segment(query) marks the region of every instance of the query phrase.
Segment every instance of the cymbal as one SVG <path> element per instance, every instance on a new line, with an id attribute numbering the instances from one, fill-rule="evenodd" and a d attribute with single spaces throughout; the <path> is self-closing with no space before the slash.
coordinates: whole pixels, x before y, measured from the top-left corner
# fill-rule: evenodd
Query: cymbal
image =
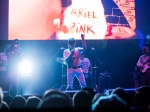
<path id="1" fill-rule="evenodd" d="M 58 57 L 54 58 L 56 59 L 56 61 L 62 64 L 67 65 L 66 59 L 65 61 L 63 58 Z"/>
<path id="2" fill-rule="evenodd" d="M 94 68 L 101 68 L 99 67 L 91 67 Z"/>

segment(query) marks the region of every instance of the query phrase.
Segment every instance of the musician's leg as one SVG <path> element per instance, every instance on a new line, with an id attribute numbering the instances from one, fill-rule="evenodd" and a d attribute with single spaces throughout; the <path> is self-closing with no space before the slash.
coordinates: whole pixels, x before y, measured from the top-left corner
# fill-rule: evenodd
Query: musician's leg
<path id="1" fill-rule="evenodd" d="M 4 82 L 5 76 L 3 73 L 3 71 L 0 71 L 0 86 L 4 92 L 5 88 L 5 86 Z"/>
<path id="2" fill-rule="evenodd" d="M 4 82 L 6 91 L 8 91 L 8 94 L 11 95 L 10 91 L 11 93 L 11 87 L 13 79 L 12 78 L 10 74 L 6 74 L 8 75 L 6 76 Z"/>
<path id="3" fill-rule="evenodd" d="M 76 75 L 81 87 L 82 88 L 83 88 L 87 85 L 86 84 L 85 78 L 83 72 L 81 68 L 77 68 L 75 71 L 78 73 Z"/>
<path id="4" fill-rule="evenodd" d="M 146 84 L 146 74 L 144 74 L 146 73 L 142 74 L 141 79 L 141 86 L 145 86 Z"/>
<path id="5" fill-rule="evenodd" d="M 18 77 L 19 73 L 18 75 L 18 70 L 17 66 L 14 65 L 14 67 L 10 67 L 10 65 L 7 73 L 8 78 L 6 79 L 8 79 L 7 83 L 9 88 L 9 94 L 12 96 L 16 96 L 17 94 L 17 89 Z"/>
<path id="6" fill-rule="evenodd" d="M 73 81 L 75 76 L 74 71 L 74 69 L 70 68 L 68 68 L 67 81 L 67 89 L 72 89 L 73 87 Z"/>
<path id="7" fill-rule="evenodd" d="M 147 81 L 147 86 L 150 86 L 150 70 L 149 68 L 146 72 L 146 73 L 147 79 L 146 77 Z"/>
<path id="8" fill-rule="evenodd" d="M 9 94 L 14 97 L 15 96 L 17 95 L 17 87 L 18 79 L 17 74 L 8 74 L 10 75 L 9 78 L 10 83 L 8 84 L 9 86 Z"/>

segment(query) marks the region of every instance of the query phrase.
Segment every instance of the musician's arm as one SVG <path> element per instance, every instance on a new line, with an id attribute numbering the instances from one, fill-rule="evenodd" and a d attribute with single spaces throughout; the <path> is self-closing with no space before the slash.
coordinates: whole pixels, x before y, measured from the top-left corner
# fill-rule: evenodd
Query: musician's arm
<path id="1" fill-rule="evenodd" d="M 83 35 L 81 35 L 82 43 L 83 50 L 86 50 L 87 48 L 87 46 L 85 40 L 85 35 L 81 34 Z"/>
<path id="2" fill-rule="evenodd" d="M 70 55 L 68 51 L 67 53 L 66 49 L 63 53 L 63 59 L 65 59 L 67 63 L 69 62 L 74 53 L 74 51 L 71 51 Z"/>
<path id="3" fill-rule="evenodd" d="M 138 66 L 136 67 L 143 67 L 143 64 L 141 62 L 141 57 L 140 57 L 136 65 Z"/>
<path id="4" fill-rule="evenodd" d="M 88 65 L 90 68 L 91 64 L 89 58 L 88 61 Z"/>

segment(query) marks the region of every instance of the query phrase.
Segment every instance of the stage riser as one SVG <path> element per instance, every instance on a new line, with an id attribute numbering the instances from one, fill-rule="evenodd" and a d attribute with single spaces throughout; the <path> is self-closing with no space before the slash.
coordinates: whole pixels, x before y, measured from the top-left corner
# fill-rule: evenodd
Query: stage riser
<path id="1" fill-rule="evenodd" d="M 72 98 L 74 94 L 78 92 L 80 90 L 72 90 L 68 91 L 63 92 L 68 95 Z"/>
<path id="2" fill-rule="evenodd" d="M 34 96 L 32 95 L 23 95 L 23 96 L 27 101 L 28 98 Z M 37 97 L 41 99 L 42 99 L 42 96 L 35 96 Z"/>
<path id="3" fill-rule="evenodd" d="M 71 91 L 67 90 L 69 91 L 63 91 L 63 93 L 67 94 L 72 98 L 74 94 L 78 92 L 80 90 L 69 90 Z M 127 89 L 123 89 L 128 93 L 130 93 L 133 97 L 135 94 L 135 90 L 137 89 L 133 88 L 129 89 L 131 88 Z M 106 95 L 110 95 L 111 93 L 114 89 L 108 89 L 104 91 L 105 96 Z M 7 91 L 3 91 L 4 96 L 7 96 L 8 94 L 8 92 Z M 32 95 L 23 95 L 26 99 L 30 96 L 34 96 Z M 42 98 L 42 96 L 38 96 L 36 97 Z"/>
<path id="4" fill-rule="evenodd" d="M 8 95 L 8 91 L 2 91 L 3 95 L 6 96 Z"/>

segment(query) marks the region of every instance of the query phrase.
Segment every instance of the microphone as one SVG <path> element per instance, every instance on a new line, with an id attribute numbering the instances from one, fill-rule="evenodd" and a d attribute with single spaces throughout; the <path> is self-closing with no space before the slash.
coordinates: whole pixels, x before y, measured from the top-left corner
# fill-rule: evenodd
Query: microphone
<path id="1" fill-rule="evenodd" d="M 64 50 L 67 48 L 62 47 L 59 49 Z"/>

